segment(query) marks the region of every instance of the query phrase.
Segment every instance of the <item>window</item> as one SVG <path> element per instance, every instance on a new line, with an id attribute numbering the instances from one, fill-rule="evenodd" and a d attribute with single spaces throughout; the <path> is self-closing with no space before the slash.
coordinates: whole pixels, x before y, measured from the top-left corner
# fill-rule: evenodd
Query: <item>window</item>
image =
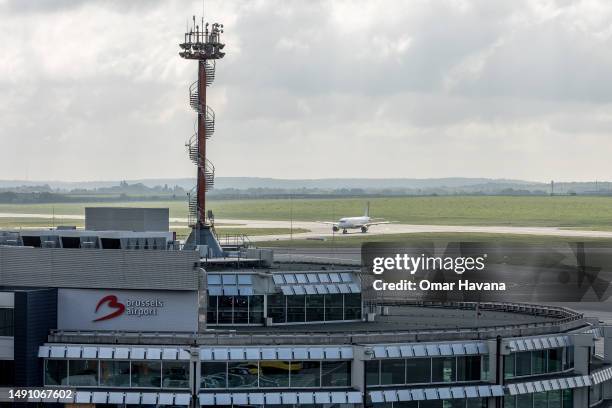
<path id="1" fill-rule="evenodd" d="M 569 389 L 567 389 L 562 391 L 562 402 L 563 408 L 573 408 L 573 390 Z"/>
<path id="2" fill-rule="evenodd" d="M 515 375 L 515 354 L 511 354 L 504 356 L 504 378 L 506 379 L 510 379 L 514 377 Z"/>
<path id="3" fill-rule="evenodd" d="M 234 305 L 233 324 L 248 324 L 248 296 L 235 296 L 233 299 Z"/>
<path id="4" fill-rule="evenodd" d="M 480 377 L 483 381 L 487 381 L 489 378 L 490 371 L 489 366 L 490 361 L 489 360 L 489 355 L 483 355 L 485 356 L 481 356 L 481 365 L 482 363 L 481 377 Z"/>
<path id="5" fill-rule="evenodd" d="M 407 376 L 406 380 L 408 384 L 413 383 L 427 383 L 431 382 L 431 359 L 427 358 L 416 358 L 412 359 L 406 359 L 407 371 L 406 369 Z"/>
<path id="6" fill-rule="evenodd" d="M 264 361 L 224 362 L 201 362 L 201 388 L 214 389 L 228 388 L 233 389 L 280 388 L 310 388 L 333 387 L 345 387 L 351 385 L 351 366 L 349 361 L 287 361 L 268 360 Z"/>
<path id="7" fill-rule="evenodd" d="M 67 360 L 45 360 L 45 385 L 67 385 Z"/>
<path id="8" fill-rule="evenodd" d="M 443 400 L 443 408 L 465 408 L 466 406 L 466 400 L 464 399 L 452 399 L 450 400 Z"/>
<path id="9" fill-rule="evenodd" d="M 324 321 L 324 295 L 306 295 L 306 319 L 308 322 L 317 321 Z"/>
<path id="10" fill-rule="evenodd" d="M 100 385 L 112 387 L 130 387 L 130 365 L 129 361 L 114 361 L 100 361 Z"/>
<path id="11" fill-rule="evenodd" d="M 406 370 L 405 359 L 389 359 L 387 360 L 381 360 L 381 372 L 380 377 L 381 385 L 404 384 L 406 380 L 405 375 Z"/>
<path id="12" fill-rule="evenodd" d="M 249 324 L 263 324 L 264 306 L 264 296 L 259 295 L 249 296 Z"/>
<path id="13" fill-rule="evenodd" d="M 232 362 L 228 363 L 228 388 L 258 388 L 258 375 L 259 369 L 257 361 L 246 361 L 244 362 Z"/>
<path id="14" fill-rule="evenodd" d="M 506 408 L 515 408 L 516 404 L 516 397 L 514 396 L 507 395 L 503 397 L 503 407 Z"/>
<path id="15" fill-rule="evenodd" d="M 548 394 L 548 408 L 562 408 L 562 395 L 561 390 L 556 390 L 554 391 L 549 391 Z"/>
<path id="16" fill-rule="evenodd" d="M 420 401 L 419 404 L 419 408 L 444 408 L 443 400 L 430 400 L 426 401 Z"/>
<path id="17" fill-rule="evenodd" d="M 520 352 L 515 354 L 516 359 L 515 362 L 515 375 L 518 377 L 531 375 L 531 352 Z"/>
<path id="18" fill-rule="evenodd" d="M 162 388 L 189 388 L 189 362 L 176 362 L 164 361 L 162 367 L 163 370 L 162 375 Z"/>
<path id="19" fill-rule="evenodd" d="M 305 322 L 305 295 L 295 295 L 293 296 L 287 296 L 287 322 L 299 322 L 301 323 Z"/>
<path id="20" fill-rule="evenodd" d="M 281 361 L 260 361 L 259 365 L 260 367 L 260 374 L 259 383 L 260 387 L 268 388 L 287 387 L 289 386 L 289 372 L 299 367 L 299 362 Z"/>
<path id="21" fill-rule="evenodd" d="M 286 323 L 286 312 L 285 295 L 276 294 L 274 295 L 268 295 L 268 317 L 272 318 L 273 323 Z"/>
<path id="22" fill-rule="evenodd" d="M 366 385 L 379 385 L 380 383 L 379 373 L 380 369 L 380 360 L 375 360 L 373 361 L 365 361 L 365 365 Z"/>
<path id="23" fill-rule="evenodd" d="M 200 380 L 202 388 L 227 388 L 227 363 L 223 362 L 202 362 L 201 365 L 201 380 Z"/>
<path id="24" fill-rule="evenodd" d="M 524 394 L 520 395 L 516 395 L 516 408 L 533 408 L 533 394 Z"/>
<path id="25" fill-rule="evenodd" d="M 348 361 L 322 361 L 322 387 L 336 387 L 351 386 L 351 363 Z"/>
<path id="26" fill-rule="evenodd" d="M 454 357 L 445 357 L 441 358 L 432 358 L 432 382 L 450 382 L 455 381 L 456 371 L 456 361 Z"/>
<path id="27" fill-rule="evenodd" d="M 68 365 L 69 369 L 68 384 L 72 386 L 98 386 L 98 360 L 69 360 Z"/>
<path id="28" fill-rule="evenodd" d="M 515 377 L 538 375 L 563 371 L 573 368 L 573 346 L 566 348 L 555 348 L 544 350 L 530 351 L 513 353 L 504 357 L 504 378 L 509 379 Z"/>
<path id="29" fill-rule="evenodd" d="M 161 363 L 152 361 L 131 361 L 131 387 L 150 387 L 157 388 L 161 387 Z"/>
<path id="30" fill-rule="evenodd" d="M 548 371 L 549 373 L 553 372 L 557 372 L 562 370 L 563 358 L 563 348 L 548 349 Z"/>
<path id="31" fill-rule="evenodd" d="M 325 299 L 325 321 L 339 321 L 343 320 L 343 294 L 332 294 L 330 295 L 324 295 Z"/>
<path id="32" fill-rule="evenodd" d="M 569 370 L 569 369 L 574 367 L 574 346 L 570 346 L 564 349 L 565 355 L 564 366 L 564 370 Z"/>
<path id="33" fill-rule="evenodd" d="M 547 359 L 547 350 L 532 351 L 532 374 L 535 375 L 542 374 L 546 373 L 547 367 L 546 361 Z"/>
<path id="34" fill-rule="evenodd" d="M 14 309 L 10 308 L 0 308 L 0 336 L 14 336 Z"/>
<path id="35" fill-rule="evenodd" d="M 295 366 L 291 370 L 291 387 L 298 387 L 302 388 L 315 387 L 320 387 L 321 383 L 321 363 L 318 361 L 295 361 L 291 363 Z"/>
<path id="36" fill-rule="evenodd" d="M 545 392 L 538 392 L 533 394 L 533 399 L 534 407 L 538 408 L 541 407 L 545 408 L 547 405 L 547 393 Z"/>
<path id="37" fill-rule="evenodd" d="M 397 402 L 393 403 L 394 408 L 418 408 L 418 402 L 416 401 L 411 401 L 409 402 Z"/>
<path id="38" fill-rule="evenodd" d="M 207 323 L 210 324 L 217 324 L 217 305 L 218 297 L 216 296 L 210 296 L 208 297 L 207 318 Z"/>
<path id="39" fill-rule="evenodd" d="M 357 320 L 361 319 L 361 294 L 344 294 L 344 305 L 345 309 L 344 314 L 344 320 Z"/>
<path id="40" fill-rule="evenodd" d="M 218 324 L 233 324 L 233 296 L 219 296 L 218 307 Z"/>
<path id="41" fill-rule="evenodd" d="M 466 401 L 466 408 L 487 408 L 488 404 L 486 398 L 468 398 Z"/>
<path id="42" fill-rule="evenodd" d="M 457 381 L 479 381 L 481 378 L 481 356 L 467 356 L 463 357 L 457 357 Z"/>

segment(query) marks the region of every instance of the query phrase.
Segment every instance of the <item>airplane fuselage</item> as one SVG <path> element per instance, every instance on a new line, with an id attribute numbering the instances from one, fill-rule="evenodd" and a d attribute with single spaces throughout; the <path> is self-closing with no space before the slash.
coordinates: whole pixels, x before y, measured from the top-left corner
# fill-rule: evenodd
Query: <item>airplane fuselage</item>
<path id="1" fill-rule="evenodd" d="M 354 229 L 361 228 L 365 226 L 371 221 L 371 217 L 362 216 L 358 217 L 351 217 L 341 218 L 337 224 L 340 229 Z"/>

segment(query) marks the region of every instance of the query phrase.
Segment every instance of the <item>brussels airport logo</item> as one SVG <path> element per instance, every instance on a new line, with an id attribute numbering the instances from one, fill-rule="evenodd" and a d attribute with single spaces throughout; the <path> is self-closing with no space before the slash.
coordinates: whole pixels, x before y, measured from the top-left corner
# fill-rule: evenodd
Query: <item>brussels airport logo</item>
<path id="1" fill-rule="evenodd" d="M 98 302 L 95 308 L 95 314 L 101 311 L 102 313 L 106 312 L 106 314 L 93 320 L 93 322 L 98 322 L 105 321 L 116 318 L 123 315 L 141 317 L 149 317 L 158 316 L 159 310 L 164 307 L 164 302 L 158 298 L 144 299 L 128 299 L 124 302 L 119 301 L 116 295 L 108 295 L 101 298 Z"/>
<path id="2" fill-rule="evenodd" d="M 109 320 L 117 317 L 123 314 L 126 308 L 124 304 L 118 301 L 117 297 L 114 295 L 108 295 L 99 300 L 97 304 L 95 309 L 95 313 L 98 313 L 99 309 L 104 305 L 111 309 L 115 310 L 105 315 L 92 321 L 95 322 Z"/>

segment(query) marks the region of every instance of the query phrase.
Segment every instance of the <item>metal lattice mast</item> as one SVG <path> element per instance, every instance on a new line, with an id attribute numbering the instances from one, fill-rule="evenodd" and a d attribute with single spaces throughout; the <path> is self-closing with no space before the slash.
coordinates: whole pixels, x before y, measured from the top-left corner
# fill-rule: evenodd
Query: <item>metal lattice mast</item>
<path id="1" fill-rule="evenodd" d="M 197 184 L 189 194 L 189 224 L 194 227 L 206 225 L 206 192 L 214 187 L 214 165 L 206 158 L 206 140 L 213 135 L 215 128 L 215 113 L 207 104 L 206 95 L 206 88 L 212 84 L 215 76 L 216 60 L 223 58 L 225 54 L 221 51 L 226 44 L 220 43 L 224 25 L 217 23 L 210 25 L 201 18 L 201 25 L 197 24 L 194 15 L 192 27 L 185 34 L 184 42 L 180 44 L 181 51 L 179 55 L 185 59 L 198 61 L 198 79 L 189 87 L 190 99 L 190 106 L 198 113 L 195 132 L 186 144 L 190 159 L 197 165 Z"/>

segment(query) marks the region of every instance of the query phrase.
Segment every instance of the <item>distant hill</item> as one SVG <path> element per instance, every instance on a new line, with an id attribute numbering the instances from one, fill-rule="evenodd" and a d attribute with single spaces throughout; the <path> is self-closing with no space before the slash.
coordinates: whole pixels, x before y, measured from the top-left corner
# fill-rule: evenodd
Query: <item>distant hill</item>
<path id="1" fill-rule="evenodd" d="M 241 190 L 262 188 L 281 189 L 350 189 L 354 188 L 369 189 L 405 189 L 452 188 L 490 184 L 499 184 L 519 186 L 525 186 L 532 185 L 545 186 L 545 184 L 519 180 L 476 178 L 447 178 L 425 179 L 391 178 L 372 179 L 362 178 L 299 179 L 284 179 L 249 177 L 216 177 L 214 186 L 219 189 L 237 189 Z M 92 189 L 107 188 L 119 185 L 122 180 L 76 182 L 48 181 L 0 180 L 0 188 L 13 188 L 25 186 L 42 186 L 46 185 L 55 190 Z M 173 186 L 179 186 L 187 190 L 192 188 L 196 179 L 188 178 L 174 178 L 172 179 L 146 179 L 124 180 L 129 184 L 136 184 L 140 183 L 148 187 L 162 186 L 166 185 Z"/>
<path id="2" fill-rule="evenodd" d="M 342 196 L 375 195 L 452 195 L 460 194 L 509 195 L 546 195 L 551 193 L 551 185 L 547 183 L 508 179 L 468 178 L 457 177 L 424 179 L 394 178 L 369 179 L 365 178 L 297 179 L 283 179 L 248 177 L 217 177 L 215 181 L 215 188 L 211 193 L 211 198 L 218 198 L 280 196 L 290 194 L 310 196 L 338 195 Z M 151 179 L 79 182 L 47 181 L 0 180 L 0 192 L 76 194 L 90 192 L 102 194 L 147 195 L 170 194 L 181 198 L 195 185 L 195 180 L 190 178 Z M 612 195 L 612 182 L 555 182 L 554 194 Z"/>

